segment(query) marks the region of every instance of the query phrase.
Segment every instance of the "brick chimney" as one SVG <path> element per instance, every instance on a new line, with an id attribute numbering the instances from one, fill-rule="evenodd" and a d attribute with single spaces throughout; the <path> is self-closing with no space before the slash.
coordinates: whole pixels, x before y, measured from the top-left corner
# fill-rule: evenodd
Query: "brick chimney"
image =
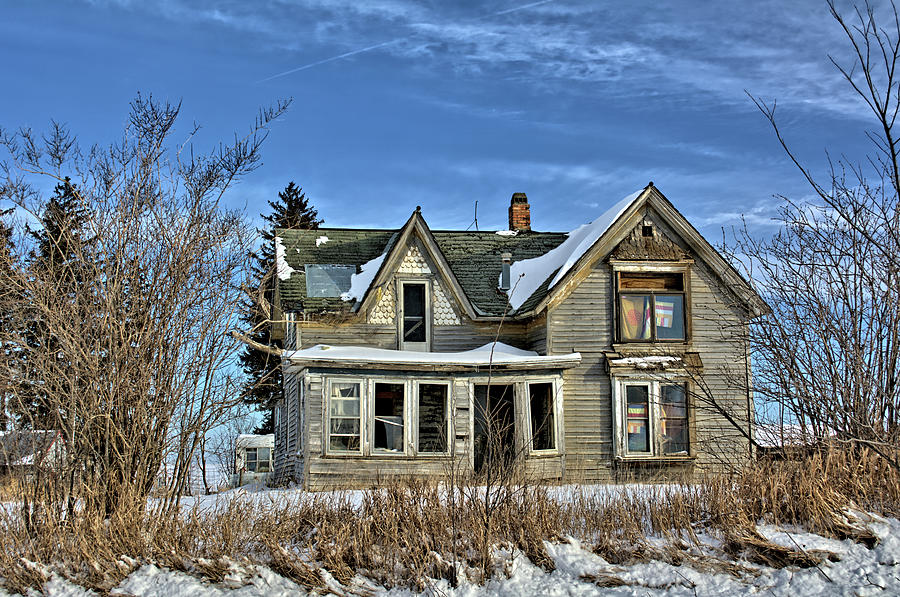
<path id="1" fill-rule="evenodd" d="M 509 210 L 509 230 L 518 231 L 531 231 L 530 207 L 525 193 L 518 192 L 512 194 Z"/>

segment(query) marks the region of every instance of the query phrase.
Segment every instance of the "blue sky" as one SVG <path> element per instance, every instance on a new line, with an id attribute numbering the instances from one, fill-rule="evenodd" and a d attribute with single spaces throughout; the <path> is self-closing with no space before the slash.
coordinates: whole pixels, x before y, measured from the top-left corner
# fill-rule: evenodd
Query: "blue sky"
<path id="1" fill-rule="evenodd" d="M 0 125 L 45 128 L 51 117 L 67 123 L 83 144 L 110 141 L 125 123 L 128 102 L 139 90 L 183 103 L 181 130 L 186 135 L 193 120 L 203 125 L 200 148 L 248 128 L 258 107 L 292 95 L 291 111 L 274 128 L 264 149 L 264 165 L 232 191 L 227 200 L 255 215 L 291 180 L 302 186 L 329 226 L 398 227 L 418 204 L 432 228 L 465 228 L 471 223 L 476 200 L 481 229 L 505 228 L 509 196 L 518 190 L 528 193 L 536 230 L 568 230 L 594 218 L 619 199 L 651 180 L 715 243 L 742 213 L 761 231 L 770 230 L 778 193 L 799 198 L 808 192 L 745 91 L 777 102 L 785 134 L 808 163 L 825 166 L 825 149 L 857 157 L 865 147 L 866 114 L 828 60 L 828 54 L 846 63 L 848 46 L 823 1 L 693 2 L 600 2 L 583 0 L 462 2 L 409 2 L 405 0 L 67 1 L 49 3 L 2 2 L 0 51 L 3 61 Z"/>

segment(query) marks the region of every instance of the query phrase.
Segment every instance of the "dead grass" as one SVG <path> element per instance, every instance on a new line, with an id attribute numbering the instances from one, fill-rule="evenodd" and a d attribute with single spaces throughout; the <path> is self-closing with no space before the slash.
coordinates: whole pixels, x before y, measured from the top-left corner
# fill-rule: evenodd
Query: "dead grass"
<path id="1" fill-rule="evenodd" d="M 333 580 L 352 587 L 358 574 L 384 586 L 404 586 L 422 592 L 438 578 L 457 584 L 460 574 L 477 583 L 504 572 L 506 564 L 497 549 L 522 554 L 546 571 L 555 568 L 545 544 L 573 536 L 613 565 L 655 560 L 739 575 L 755 574 L 752 565 L 812 567 L 835 555 L 787 548 L 766 540 L 755 528 L 758 522 L 798 526 L 827 536 L 853 539 L 871 547 L 876 538 L 852 512 L 854 508 L 895 516 L 900 505 L 900 474 L 867 453 L 833 453 L 813 456 L 801 462 L 761 462 L 737 475 L 708 478 L 694 484 L 645 486 L 608 491 L 583 490 L 564 501 L 553 497 L 550 489 L 519 482 L 498 487 L 499 497 L 488 511 L 483 488 L 463 483 L 451 489 L 417 481 L 366 492 L 358 505 L 339 494 L 319 494 L 300 501 L 261 504 L 239 499 L 224 500 L 210 510 L 194 509 L 179 516 L 100 520 L 79 512 L 66 518 L 32 507 L 29 516 L 20 505 L 0 512 L 0 576 L 5 589 L 15 592 L 41 586 L 51 570 L 84 587 L 106 593 L 138 566 L 148 563 L 184 571 L 215 582 L 252 577 L 256 564 L 265 566 L 309 589 L 321 589 Z M 584 579 L 600 586 L 613 586 L 621 580 L 607 570 Z M 724 546 L 720 553 L 710 553 L 700 534 L 716 535 Z"/>

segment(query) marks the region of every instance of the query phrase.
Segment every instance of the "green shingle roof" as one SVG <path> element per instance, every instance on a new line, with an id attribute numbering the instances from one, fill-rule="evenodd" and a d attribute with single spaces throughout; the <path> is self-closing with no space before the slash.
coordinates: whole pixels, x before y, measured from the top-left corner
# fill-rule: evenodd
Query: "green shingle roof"
<path id="1" fill-rule="evenodd" d="M 506 305 L 506 295 L 496 290 L 502 268 L 501 253 L 510 252 L 514 262 L 542 255 L 561 244 L 567 235 L 563 233 L 524 232 L 514 236 L 504 236 L 491 232 L 449 231 L 432 231 L 433 237 L 466 295 L 475 308 L 486 315 L 501 315 Z M 317 230 L 276 230 L 284 245 L 286 262 L 296 271 L 288 279 L 279 281 L 282 306 L 285 310 L 298 310 L 313 311 L 346 308 L 351 304 L 336 298 L 311 298 L 306 296 L 305 264 L 361 265 L 388 251 L 399 236 L 399 230 L 321 228 Z M 522 306 L 518 312 L 526 312 L 535 306 L 546 294 L 548 285 L 546 281 Z M 328 238 L 327 242 L 315 242 L 323 236 Z"/>

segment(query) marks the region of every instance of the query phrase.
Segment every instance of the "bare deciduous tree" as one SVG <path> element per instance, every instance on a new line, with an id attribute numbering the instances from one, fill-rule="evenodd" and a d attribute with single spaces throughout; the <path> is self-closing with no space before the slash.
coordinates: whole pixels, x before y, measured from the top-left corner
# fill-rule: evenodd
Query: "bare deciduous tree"
<path id="1" fill-rule="evenodd" d="M 814 200 L 786 200 L 779 217 L 781 229 L 772 239 L 758 240 L 744 229 L 732 250 L 774 312 L 756 322 L 752 342 L 756 395 L 762 406 L 785 423 L 797 424 L 809 439 L 833 437 L 839 440 L 865 443 L 898 465 L 896 447 L 900 438 L 900 277 L 900 150 L 894 128 L 900 107 L 900 83 L 896 71 L 900 58 L 900 18 L 894 5 L 885 26 L 877 21 L 875 11 L 869 4 L 847 19 L 830 3 L 831 14 L 846 35 L 852 52 L 852 64 L 830 59 L 872 116 L 871 153 L 856 161 L 847 157 L 829 162 L 830 175 L 821 183 L 789 147 L 776 120 L 775 104 L 752 98 L 772 126 L 786 153 L 805 177 L 813 193 Z"/>
<path id="2" fill-rule="evenodd" d="M 63 264 L 40 268 L 27 268 L 23 245 L 8 268 L 1 267 L 3 312 L 13 316 L 17 324 L 0 330 L 0 341 L 26 357 L 26 366 L 2 368 L 0 387 L 13 387 L 24 381 L 39 388 L 53 427 L 62 431 L 66 440 L 66 462 L 52 484 L 51 504 L 71 506 L 76 497 L 83 500 L 84 507 L 105 516 L 142 512 L 163 461 L 172 463 L 159 505 L 163 509 L 176 505 L 202 438 L 242 396 L 235 360 L 241 345 L 226 332 L 239 318 L 252 230 L 241 214 L 224 208 L 220 202 L 225 191 L 260 164 L 260 148 L 271 122 L 286 109 L 289 101 L 261 111 L 248 136 L 198 156 L 190 145 L 196 126 L 180 146 L 170 148 L 180 107 L 139 95 L 132 103 L 128 122 L 120 141 L 82 153 L 73 137 L 58 124 L 44 138 L 27 129 L 0 132 L 0 141 L 7 154 L 1 169 L 0 196 L 35 216 L 43 211 L 42 186 L 70 177 L 85 216 L 86 235 L 76 237 L 73 230 L 62 229 L 48 239 L 73 251 L 77 270 Z M 23 330 L 38 321 L 44 337 L 29 338 Z"/>

